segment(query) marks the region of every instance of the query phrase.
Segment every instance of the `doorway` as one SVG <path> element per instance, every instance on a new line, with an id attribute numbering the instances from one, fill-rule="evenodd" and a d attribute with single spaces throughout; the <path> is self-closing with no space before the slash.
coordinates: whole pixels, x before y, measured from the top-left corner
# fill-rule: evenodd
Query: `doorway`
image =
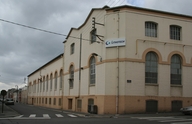
<path id="1" fill-rule="evenodd" d="M 73 99 L 68 99 L 68 109 L 72 110 L 72 103 Z"/>

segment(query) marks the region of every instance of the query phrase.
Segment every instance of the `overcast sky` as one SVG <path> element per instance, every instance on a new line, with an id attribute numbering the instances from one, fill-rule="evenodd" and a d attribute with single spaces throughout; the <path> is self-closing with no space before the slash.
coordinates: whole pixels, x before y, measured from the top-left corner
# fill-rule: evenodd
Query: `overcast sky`
<path id="1" fill-rule="evenodd" d="M 101 8 L 106 5 L 112 7 L 122 5 L 130 5 L 147 8 L 165 11 L 182 14 L 188 15 L 192 16 L 192 0 L 0 0 L 0 76 L 0 91 L 3 89 L 7 90 L 8 89 L 13 88 L 17 85 L 20 87 L 24 86 L 24 79 L 31 73 L 46 63 L 60 54 L 64 51 L 64 47 L 62 42 L 65 40 L 65 36 L 56 35 L 39 31 L 8 23 L 2 20 L 9 21 L 38 28 L 62 34 L 67 35 L 71 27 L 79 27 L 85 20 L 87 16 L 92 8 Z"/>

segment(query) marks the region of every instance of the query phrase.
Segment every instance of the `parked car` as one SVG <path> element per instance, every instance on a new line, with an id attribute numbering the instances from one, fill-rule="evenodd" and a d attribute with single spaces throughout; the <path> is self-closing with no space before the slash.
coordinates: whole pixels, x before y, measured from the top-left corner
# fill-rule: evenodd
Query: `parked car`
<path id="1" fill-rule="evenodd" d="M 5 100 L 5 104 L 8 105 L 14 105 L 14 100 L 12 98 L 8 98 Z"/>
<path id="2" fill-rule="evenodd" d="M 180 110 L 183 114 L 188 115 L 192 114 L 192 106 L 187 106 L 189 107 L 184 107 L 180 109 Z"/>

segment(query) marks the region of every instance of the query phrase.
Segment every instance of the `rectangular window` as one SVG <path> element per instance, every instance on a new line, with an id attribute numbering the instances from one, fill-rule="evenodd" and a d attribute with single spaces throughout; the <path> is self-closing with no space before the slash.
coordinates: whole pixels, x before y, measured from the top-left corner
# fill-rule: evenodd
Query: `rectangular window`
<path id="1" fill-rule="evenodd" d="M 62 102 L 61 104 L 61 98 L 59 98 L 59 104 L 57 105 L 61 106 Z"/>
<path id="2" fill-rule="evenodd" d="M 77 102 L 77 108 L 81 108 L 82 106 L 82 100 L 78 99 Z"/>
<path id="3" fill-rule="evenodd" d="M 49 98 L 49 103 L 51 106 L 51 98 Z"/>
<path id="4" fill-rule="evenodd" d="M 88 105 L 94 105 L 94 99 L 88 99 Z"/>
<path id="5" fill-rule="evenodd" d="M 157 37 L 157 24 L 153 22 L 145 22 L 145 36 L 153 37 Z"/>
<path id="6" fill-rule="evenodd" d="M 47 104 L 47 98 L 45 98 L 45 104 Z"/>
<path id="7" fill-rule="evenodd" d="M 72 43 L 71 46 L 71 54 L 74 54 L 75 47 L 75 43 Z"/>
<path id="8" fill-rule="evenodd" d="M 54 103 L 52 104 L 56 105 L 56 98 L 54 98 Z"/>
<path id="9" fill-rule="evenodd" d="M 91 32 L 91 43 L 97 42 L 96 41 L 96 29 L 93 29 Z"/>
<path id="10" fill-rule="evenodd" d="M 181 38 L 181 27 L 179 26 L 171 25 L 170 28 L 170 39 L 176 40 L 180 40 Z"/>

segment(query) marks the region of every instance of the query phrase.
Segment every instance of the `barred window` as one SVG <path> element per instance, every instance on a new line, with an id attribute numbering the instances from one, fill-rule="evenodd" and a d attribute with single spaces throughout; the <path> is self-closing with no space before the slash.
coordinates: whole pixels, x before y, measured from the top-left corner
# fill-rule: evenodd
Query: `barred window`
<path id="1" fill-rule="evenodd" d="M 43 91 L 45 91 L 45 75 L 43 78 Z"/>
<path id="2" fill-rule="evenodd" d="M 62 104 L 61 98 L 59 98 L 59 102 L 58 105 L 61 106 Z"/>
<path id="3" fill-rule="evenodd" d="M 50 90 L 52 90 L 52 83 L 53 77 L 51 73 L 50 80 Z"/>
<path id="4" fill-rule="evenodd" d="M 95 57 L 93 55 L 90 60 L 90 84 L 95 84 L 95 76 L 96 78 L 95 69 Z"/>
<path id="5" fill-rule="evenodd" d="M 89 100 L 88 98 L 88 105 L 94 105 L 94 99 L 90 98 Z"/>
<path id="6" fill-rule="evenodd" d="M 181 85 L 181 79 L 182 73 L 181 64 L 181 60 L 179 55 L 173 55 L 171 59 L 171 84 L 180 85 Z"/>
<path id="7" fill-rule="evenodd" d="M 70 72 L 69 85 L 70 88 L 73 88 L 74 76 L 74 66 L 71 66 L 70 68 Z"/>
<path id="8" fill-rule="evenodd" d="M 71 54 L 73 54 L 75 49 L 75 43 L 72 43 L 71 46 Z"/>
<path id="9" fill-rule="evenodd" d="M 55 86 L 54 87 L 56 91 L 57 89 L 57 81 L 58 75 L 56 71 L 55 76 Z"/>
<path id="10" fill-rule="evenodd" d="M 153 52 L 149 52 L 149 54 L 148 52 L 146 56 L 145 69 L 145 83 L 157 83 L 158 73 L 158 62 L 157 55 Z"/>
<path id="11" fill-rule="evenodd" d="M 48 92 L 48 76 L 47 74 L 46 81 L 46 89 Z"/>
<path id="12" fill-rule="evenodd" d="M 145 22 L 145 36 L 153 37 L 157 37 L 157 23 L 151 22 Z"/>
<path id="13" fill-rule="evenodd" d="M 180 26 L 172 25 L 170 27 L 170 39 L 176 40 L 180 40 L 181 38 L 181 27 Z"/>
<path id="14" fill-rule="evenodd" d="M 54 98 L 53 104 L 56 105 L 56 98 Z"/>
<path id="15" fill-rule="evenodd" d="M 63 81 L 62 82 L 63 78 L 63 70 L 61 70 L 60 73 L 60 89 L 62 89 L 62 85 Z"/>

